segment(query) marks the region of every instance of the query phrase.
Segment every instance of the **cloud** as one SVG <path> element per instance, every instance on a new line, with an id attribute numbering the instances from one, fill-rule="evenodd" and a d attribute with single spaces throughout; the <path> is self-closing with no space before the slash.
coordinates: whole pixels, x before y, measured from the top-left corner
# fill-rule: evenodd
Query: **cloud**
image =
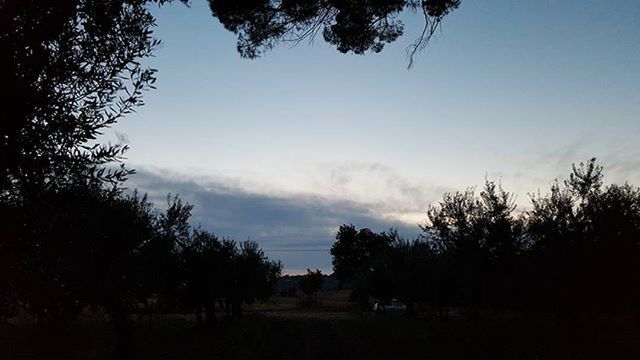
<path id="1" fill-rule="evenodd" d="M 160 208 L 165 204 L 167 193 L 179 194 L 181 198 L 195 206 L 191 220 L 193 225 L 198 225 L 221 236 L 228 236 L 238 240 L 250 239 L 259 242 L 262 248 L 269 250 L 268 255 L 282 260 L 287 269 L 319 268 L 328 271 L 331 266 L 329 253 L 320 251 L 304 252 L 299 250 L 328 250 L 333 243 L 336 231 L 341 224 L 352 223 L 359 227 L 368 227 L 376 231 L 382 231 L 395 226 L 405 237 L 415 237 L 419 231 L 417 226 L 404 223 L 385 216 L 379 212 L 379 205 L 306 194 L 268 194 L 253 192 L 240 187 L 236 180 L 218 177 L 189 176 L 160 169 L 139 168 L 128 182 L 129 188 L 148 193 L 152 201 Z"/>
<path id="2" fill-rule="evenodd" d="M 444 193 L 456 190 L 447 186 L 439 186 L 427 184 L 420 184 L 409 180 L 401 175 L 392 167 L 376 162 L 347 162 L 337 166 L 326 166 L 329 180 L 321 187 L 333 189 L 335 194 L 340 194 L 344 197 L 359 202 L 368 202 L 376 205 L 376 212 L 384 217 L 409 224 L 415 224 L 423 220 L 425 208 L 428 204 L 439 201 Z"/>

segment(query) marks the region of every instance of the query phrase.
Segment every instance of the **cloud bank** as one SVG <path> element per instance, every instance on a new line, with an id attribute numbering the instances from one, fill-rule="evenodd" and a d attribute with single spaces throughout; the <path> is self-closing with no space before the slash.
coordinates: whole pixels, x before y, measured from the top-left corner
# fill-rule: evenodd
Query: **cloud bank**
<path id="1" fill-rule="evenodd" d="M 328 250 L 334 242 L 336 232 L 340 225 L 352 223 L 359 227 L 368 227 L 376 231 L 382 231 L 393 227 L 398 229 L 399 233 L 406 237 L 415 237 L 419 232 L 417 225 L 400 222 L 380 213 L 379 204 L 336 199 L 317 195 L 299 194 L 266 194 L 253 192 L 235 185 L 233 179 L 206 177 L 192 177 L 157 169 L 141 168 L 128 180 L 128 188 L 146 192 L 157 207 L 165 206 L 167 194 L 179 194 L 182 199 L 194 205 L 192 224 L 211 231 L 220 236 L 226 236 L 239 240 L 250 239 L 256 241 L 266 250 L 269 257 L 280 259 L 288 272 L 296 272 L 309 268 L 319 268 L 325 271 L 331 271 L 331 258 L 328 251 L 302 251 L 305 250 Z"/>

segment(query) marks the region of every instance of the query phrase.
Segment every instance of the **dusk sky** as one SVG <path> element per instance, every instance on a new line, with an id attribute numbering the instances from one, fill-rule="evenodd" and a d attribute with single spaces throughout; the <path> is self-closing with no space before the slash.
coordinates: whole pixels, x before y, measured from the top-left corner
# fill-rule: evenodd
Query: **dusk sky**
<path id="1" fill-rule="evenodd" d="M 139 171 L 127 184 L 150 194 L 156 205 L 161 206 L 168 191 L 195 205 L 193 222 L 219 235 L 258 241 L 270 257 L 282 260 L 288 273 L 308 268 L 332 269 L 329 253 L 273 250 L 329 249 L 340 224 L 349 223 L 379 231 L 395 226 L 407 237 L 417 236 L 427 205 L 439 200 L 443 193 L 481 185 L 485 178 L 502 182 L 504 189 L 515 193 L 521 210 L 529 206 L 528 192 L 547 191 L 551 180 L 567 176 L 572 164 L 595 156 L 605 168 L 605 182 L 640 182 L 640 1 L 481 1 L 463 0 L 459 9 L 445 18 L 438 36 L 417 58 L 414 67 L 408 71 L 405 49 L 419 33 L 423 18 L 417 14 L 405 13 L 405 35 L 378 54 L 342 55 L 319 38 L 311 45 L 281 46 L 255 60 L 242 59 L 236 51 L 236 36 L 224 29 L 212 16 L 204 0 L 193 0 L 190 8 L 177 3 L 154 11 L 158 18 L 157 37 L 163 41 L 150 65 L 158 69 L 158 89 L 145 94 L 146 106 L 107 132 L 110 140 L 123 133 L 131 147 L 126 163 Z"/>

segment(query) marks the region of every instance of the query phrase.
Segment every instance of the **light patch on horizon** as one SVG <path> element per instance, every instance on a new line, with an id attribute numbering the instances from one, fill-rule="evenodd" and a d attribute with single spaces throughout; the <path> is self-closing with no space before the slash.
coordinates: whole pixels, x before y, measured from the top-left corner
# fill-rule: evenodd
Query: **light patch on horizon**
<path id="1" fill-rule="evenodd" d="M 259 176 L 249 173 L 224 174 L 210 169 L 173 169 L 133 164 L 132 168 L 141 167 L 145 172 L 161 176 L 168 181 L 191 181 L 206 189 L 212 189 L 218 192 L 234 193 L 239 191 L 273 197 L 307 199 L 327 201 L 346 201 L 364 205 L 377 217 L 409 225 L 415 225 L 424 222 L 426 206 L 439 202 L 445 193 L 473 189 L 480 192 L 485 180 L 499 182 L 507 192 L 513 193 L 519 209 L 524 211 L 530 204 L 530 194 L 548 191 L 550 184 L 556 180 L 563 181 L 571 171 L 571 166 L 594 157 L 585 146 L 575 144 L 572 148 L 560 147 L 537 156 L 520 156 L 510 159 L 512 170 L 507 171 L 488 168 L 472 177 L 463 185 L 457 187 L 444 183 L 426 183 L 406 178 L 390 166 L 377 162 L 345 162 L 335 165 L 326 163 L 312 164 L 291 169 L 288 177 L 270 176 L 266 173 Z M 634 152 L 612 152 L 597 156 L 598 164 L 604 166 L 605 184 L 628 182 L 640 185 L 640 151 Z"/>

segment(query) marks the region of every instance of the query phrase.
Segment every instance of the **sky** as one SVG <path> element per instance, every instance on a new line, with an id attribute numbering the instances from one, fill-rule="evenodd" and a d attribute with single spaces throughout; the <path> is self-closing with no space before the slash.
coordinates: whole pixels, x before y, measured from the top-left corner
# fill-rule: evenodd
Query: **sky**
<path id="1" fill-rule="evenodd" d="M 160 208 L 168 193 L 176 194 L 195 205 L 192 222 L 221 236 L 258 241 L 269 257 L 281 260 L 289 274 L 315 268 L 331 272 L 331 258 L 327 251 L 286 251 L 282 250 L 329 250 L 339 226 L 344 222 L 381 231 L 395 226 L 407 238 L 418 236 L 426 207 L 438 201 L 444 193 L 481 185 L 486 178 L 497 181 L 516 195 L 520 212 L 528 206 L 529 193 L 547 190 L 552 180 L 566 177 L 573 164 L 594 157 L 605 167 L 605 181 L 640 183 L 640 1 L 481 1 L 463 0 L 460 8 L 444 19 L 441 30 L 409 71 L 405 49 L 421 31 L 421 16 L 404 13 L 405 35 L 378 54 L 343 55 L 319 38 L 309 45 L 281 46 L 255 60 L 241 59 L 236 50 L 236 36 L 224 29 L 210 13 L 205 0 L 192 0 L 189 8 L 178 3 L 154 9 L 158 25 L 154 34 L 163 42 L 148 64 L 158 69 L 157 90 L 145 94 L 146 105 L 105 133 L 107 139 L 122 136 L 131 147 L 126 164 L 138 170 L 126 185 L 149 193 Z"/>

